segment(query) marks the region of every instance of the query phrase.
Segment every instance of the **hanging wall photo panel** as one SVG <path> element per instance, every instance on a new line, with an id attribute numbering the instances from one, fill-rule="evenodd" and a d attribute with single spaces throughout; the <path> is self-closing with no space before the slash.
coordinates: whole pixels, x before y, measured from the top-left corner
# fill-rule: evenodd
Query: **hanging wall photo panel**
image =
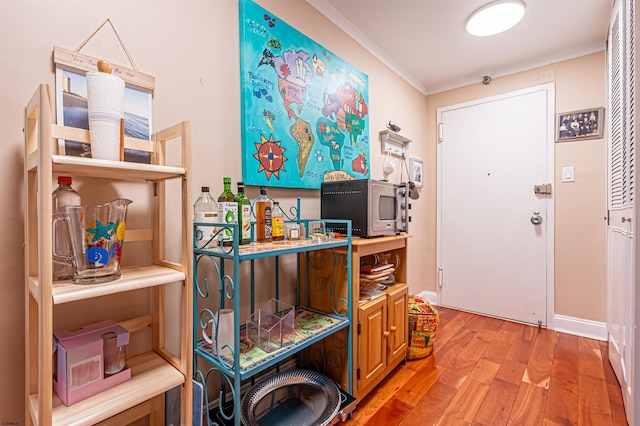
<path id="1" fill-rule="evenodd" d="M 240 28 L 242 144 L 243 179 L 246 185 L 318 189 L 323 181 L 369 178 L 370 146 L 368 108 L 368 76 L 352 66 L 263 8 L 248 0 L 240 0 Z"/>
<path id="2" fill-rule="evenodd" d="M 89 130 L 86 73 L 90 71 L 97 71 L 98 58 L 93 57 L 74 51 L 54 46 L 54 62 L 56 66 L 56 102 L 57 124 L 80 129 Z M 124 136 L 133 140 L 150 141 L 152 132 L 152 93 L 155 83 L 155 77 L 137 71 L 114 64 L 115 71 L 112 73 L 125 80 Z M 72 140 L 58 140 L 58 154 L 85 157 L 91 157 L 90 145 Z M 151 152 L 124 147 L 124 160 L 132 162 L 151 164 Z"/>

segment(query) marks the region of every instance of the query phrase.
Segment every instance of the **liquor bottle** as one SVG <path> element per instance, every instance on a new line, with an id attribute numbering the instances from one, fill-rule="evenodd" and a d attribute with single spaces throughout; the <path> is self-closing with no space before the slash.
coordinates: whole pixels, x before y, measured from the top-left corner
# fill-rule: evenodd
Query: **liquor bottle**
<path id="1" fill-rule="evenodd" d="M 273 241 L 279 241 L 284 240 L 284 227 L 285 229 L 284 220 L 284 215 L 279 205 L 279 202 L 275 201 L 273 204 L 273 207 L 271 215 L 272 217 L 272 237 Z"/>
<path id="2" fill-rule="evenodd" d="M 52 211 L 54 215 L 64 212 L 64 206 L 73 205 L 77 206 L 81 205 L 81 197 L 72 187 L 72 178 L 68 176 L 58 176 L 58 187 L 52 192 Z M 71 257 L 71 244 L 68 227 L 65 220 L 56 222 L 53 234 L 53 252 L 59 255 Z M 53 280 L 60 280 L 71 279 L 73 274 L 73 270 L 71 262 L 67 263 L 60 263 L 60 261 L 54 261 L 52 266 L 53 274 Z"/>
<path id="3" fill-rule="evenodd" d="M 210 194 L 210 190 L 208 186 L 203 186 L 201 189 L 201 194 L 194 204 L 194 222 L 208 223 L 213 225 L 202 226 L 198 226 L 196 233 L 196 247 L 201 248 L 211 248 L 217 246 L 217 240 L 215 236 L 216 232 L 216 228 L 213 224 L 218 223 L 218 207 L 216 202 Z"/>
<path id="4" fill-rule="evenodd" d="M 254 205 L 256 213 L 256 240 L 261 243 L 266 242 L 272 242 L 272 206 L 271 201 L 266 194 L 266 186 L 260 186 L 260 194 L 256 199 Z"/>
<path id="5" fill-rule="evenodd" d="M 231 191 L 231 177 L 223 177 L 223 191 L 218 198 L 218 217 L 221 223 L 225 223 L 230 225 L 238 223 L 238 204 L 235 200 L 234 194 Z M 234 237 L 232 228 L 224 228 L 222 235 L 222 244 L 225 246 L 229 246 L 233 245 L 233 239 Z"/>
<path id="6" fill-rule="evenodd" d="M 250 243 L 251 239 L 251 205 L 250 201 L 246 196 L 244 192 L 244 182 L 237 182 L 237 192 L 235 199 L 238 205 L 238 220 L 241 234 L 239 243 L 242 245 Z"/>

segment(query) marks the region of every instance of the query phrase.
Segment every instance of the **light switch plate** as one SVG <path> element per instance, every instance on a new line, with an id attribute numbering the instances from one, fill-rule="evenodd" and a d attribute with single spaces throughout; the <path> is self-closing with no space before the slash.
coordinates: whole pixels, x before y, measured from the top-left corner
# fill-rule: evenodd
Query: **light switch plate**
<path id="1" fill-rule="evenodd" d="M 575 167 L 572 166 L 568 167 L 562 167 L 562 182 L 574 182 L 574 168 Z"/>

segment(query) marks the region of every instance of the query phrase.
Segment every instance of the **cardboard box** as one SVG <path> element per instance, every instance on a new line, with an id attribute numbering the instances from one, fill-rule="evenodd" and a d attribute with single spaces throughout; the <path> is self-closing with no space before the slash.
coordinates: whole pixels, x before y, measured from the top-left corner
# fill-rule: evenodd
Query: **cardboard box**
<path id="1" fill-rule="evenodd" d="M 88 325 L 75 332 L 61 331 L 54 333 L 55 350 L 57 351 L 57 367 L 54 371 L 53 383 L 54 389 L 66 406 L 73 404 L 130 379 L 132 370 L 126 366 L 121 372 L 111 375 L 105 376 L 104 371 L 103 340 L 101 336 L 106 333 L 113 332 L 117 335 L 116 345 L 120 347 L 129 343 L 129 332 L 113 320 L 108 320 L 102 322 Z"/>

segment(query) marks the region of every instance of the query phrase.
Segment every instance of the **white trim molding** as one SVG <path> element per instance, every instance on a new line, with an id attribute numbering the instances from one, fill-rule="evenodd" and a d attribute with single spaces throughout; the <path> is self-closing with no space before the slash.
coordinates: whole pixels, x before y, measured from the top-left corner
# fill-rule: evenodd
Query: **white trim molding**
<path id="1" fill-rule="evenodd" d="M 555 315 L 554 319 L 555 331 L 603 341 L 607 341 L 608 337 L 606 322 L 602 322 L 578 318 L 559 315 Z"/>

